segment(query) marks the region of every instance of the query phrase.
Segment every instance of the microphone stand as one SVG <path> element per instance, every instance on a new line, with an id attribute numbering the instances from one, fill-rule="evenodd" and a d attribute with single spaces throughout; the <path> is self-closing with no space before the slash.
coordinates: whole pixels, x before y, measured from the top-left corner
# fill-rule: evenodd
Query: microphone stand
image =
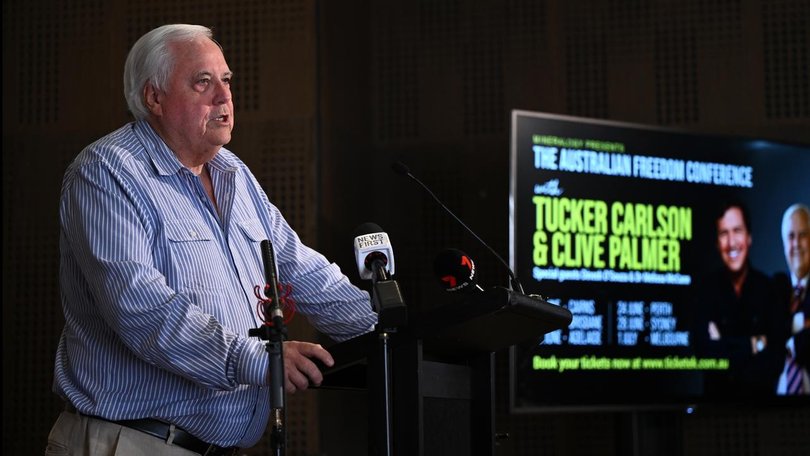
<path id="1" fill-rule="evenodd" d="M 287 336 L 287 332 L 278 292 L 278 286 L 274 263 L 274 257 L 272 247 L 269 241 L 265 240 L 261 244 L 265 267 L 266 283 L 264 291 L 265 299 L 262 300 L 265 325 L 249 330 L 249 335 L 267 341 L 265 348 L 268 353 L 269 361 L 270 390 L 271 402 L 271 442 L 272 454 L 276 456 L 284 456 L 286 448 L 285 400 L 285 380 L 283 354 L 283 343 Z M 265 317 L 270 316 L 269 323 Z"/>
<path id="2" fill-rule="evenodd" d="M 268 354 L 269 360 L 270 391 L 271 399 L 271 445 L 274 455 L 281 456 L 285 455 L 286 442 L 284 373 L 283 350 L 283 343 L 287 335 L 287 329 L 280 310 L 278 315 L 272 315 L 272 325 L 267 325 L 249 330 L 249 335 L 266 341 L 265 348 Z M 267 308 L 273 305 L 265 303 L 265 312 L 269 313 Z M 277 300 L 277 289 L 274 295 Z"/>
<path id="3" fill-rule="evenodd" d="M 385 267 L 385 262 L 380 260 L 373 260 L 371 267 L 373 274 L 373 282 L 372 303 L 378 314 L 378 323 L 377 328 L 379 344 L 378 354 L 382 370 L 381 387 L 381 393 L 383 432 L 379 438 L 383 447 L 381 455 L 392 456 L 393 452 L 393 421 L 392 417 L 391 368 L 391 357 L 390 334 L 396 332 L 397 327 L 406 324 L 407 314 L 404 302 L 397 282 L 390 277 Z"/>

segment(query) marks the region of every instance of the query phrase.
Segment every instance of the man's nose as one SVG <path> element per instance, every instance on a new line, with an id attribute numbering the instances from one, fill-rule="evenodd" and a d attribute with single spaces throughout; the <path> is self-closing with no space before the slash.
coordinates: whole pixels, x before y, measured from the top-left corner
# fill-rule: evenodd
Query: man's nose
<path id="1" fill-rule="evenodd" d="M 232 97 L 229 85 L 222 81 L 218 81 L 216 84 L 214 96 L 215 96 L 214 101 L 215 104 L 224 104 L 230 101 Z"/>

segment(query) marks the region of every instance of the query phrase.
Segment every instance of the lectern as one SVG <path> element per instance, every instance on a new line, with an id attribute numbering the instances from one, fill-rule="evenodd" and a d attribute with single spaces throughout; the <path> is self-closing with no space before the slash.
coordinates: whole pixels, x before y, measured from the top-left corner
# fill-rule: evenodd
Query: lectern
<path id="1" fill-rule="evenodd" d="M 494 351 L 540 337 L 545 333 L 565 327 L 571 322 L 572 315 L 567 309 L 500 287 L 496 287 L 479 293 L 472 293 L 434 310 L 413 316 L 407 326 L 390 335 L 393 432 L 393 453 L 398 456 L 446 456 L 457 455 L 490 456 L 494 455 Z M 381 386 L 385 375 L 378 349 L 378 332 L 368 334 L 328 347 L 335 360 L 335 365 L 325 370 L 322 388 L 359 388 L 368 390 L 368 416 L 369 456 L 381 455 L 385 444 L 381 439 L 385 434 Z"/>

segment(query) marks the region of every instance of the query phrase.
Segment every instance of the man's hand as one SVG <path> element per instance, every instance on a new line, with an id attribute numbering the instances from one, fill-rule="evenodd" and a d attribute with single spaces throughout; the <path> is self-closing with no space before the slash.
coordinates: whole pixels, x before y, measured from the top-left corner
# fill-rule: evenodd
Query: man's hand
<path id="1" fill-rule="evenodd" d="M 284 353 L 285 387 L 286 392 L 290 394 L 307 389 L 310 384 L 319 386 L 323 380 L 323 376 L 320 370 L 310 358 L 317 359 L 325 365 L 331 367 L 334 363 L 332 356 L 321 345 L 306 342 L 294 341 L 288 341 L 283 344 Z"/>

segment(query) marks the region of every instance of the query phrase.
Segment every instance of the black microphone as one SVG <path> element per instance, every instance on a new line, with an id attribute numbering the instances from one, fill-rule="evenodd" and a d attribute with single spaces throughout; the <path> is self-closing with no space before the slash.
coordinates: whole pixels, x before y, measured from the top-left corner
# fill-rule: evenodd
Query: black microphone
<path id="1" fill-rule="evenodd" d="M 476 282 L 476 271 L 474 261 L 467 255 L 458 249 L 448 248 L 439 253 L 434 261 L 434 271 L 439 282 L 444 289 L 449 292 L 466 292 L 474 290 L 479 291 L 484 291 Z"/>
<path id="2" fill-rule="evenodd" d="M 376 282 L 389 280 L 395 271 L 395 267 L 393 251 L 388 235 L 378 225 L 369 222 L 356 227 L 354 234 L 354 250 L 359 274 L 362 279 L 371 279 Z"/>
<path id="3" fill-rule="evenodd" d="M 278 293 L 278 282 L 276 270 L 274 250 L 272 244 L 269 240 L 263 240 L 260 244 L 261 252 L 264 266 L 265 280 L 266 281 L 264 290 L 265 298 L 272 300 L 271 305 L 270 320 L 276 323 L 279 317 L 283 323 L 283 314 Z"/>
<path id="4" fill-rule="evenodd" d="M 449 214 L 471 234 L 499 260 L 505 267 L 508 272 L 510 279 L 510 284 L 512 289 L 523 294 L 524 292 L 523 288 L 513 271 L 503 258 L 492 248 L 485 242 L 445 205 L 427 186 L 412 174 L 406 165 L 398 161 L 392 165 L 392 169 L 399 174 L 406 176 L 413 180 L 418 184 Z"/>
<path id="5" fill-rule="evenodd" d="M 268 341 L 266 348 L 268 354 L 270 386 L 271 422 L 272 422 L 271 441 L 275 454 L 283 454 L 286 446 L 285 377 L 283 345 L 287 330 L 284 324 L 284 319 L 278 292 L 278 283 L 274 250 L 272 244 L 269 240 L 263 240 L 260 244 L 266 282 L 264 292 L 266 298 L 271 300 L 269 307 L 269 319 L 273 324 L 272 330 L 267 326 L 263 326 L 264 336 Z M 265 309 L 265 321 L 268 317 L 268 313 Z"/>

